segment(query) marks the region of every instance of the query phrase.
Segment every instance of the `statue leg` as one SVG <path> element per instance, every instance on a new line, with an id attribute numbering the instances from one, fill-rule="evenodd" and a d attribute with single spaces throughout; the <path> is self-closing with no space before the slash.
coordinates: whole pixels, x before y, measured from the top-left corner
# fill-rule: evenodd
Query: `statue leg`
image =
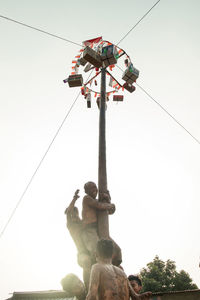
<path id="1" fill-rule="evenodd" d="M 88 291 L 89 285 L 90 273 L 92 264 L 91 261 L 90 257 L 87 253 L 81 252 L 83 253 L 78 253 L 78 263 L 83 269 L 83 280 L 87 291 Z"/>
<path id="2" fill-rule="evenodd" d="M 89 288 L 90 275 L 91 267 L 88 269 L 89 268 L 84 268 L 83 271 L 83 279 L 86 289 L 87 293 Z"/>
<path id="3" fill-rule="evenodd" d="M 85 228 L 82 233 L 82 239 L 86 248 L 90 255 L 92 265 L 93 264 L 96 262 L 96 249 L 97 243 L 99 239 L 97 232 L 97 231 L 96 227 L 88 227 L 90 228 Z"/>

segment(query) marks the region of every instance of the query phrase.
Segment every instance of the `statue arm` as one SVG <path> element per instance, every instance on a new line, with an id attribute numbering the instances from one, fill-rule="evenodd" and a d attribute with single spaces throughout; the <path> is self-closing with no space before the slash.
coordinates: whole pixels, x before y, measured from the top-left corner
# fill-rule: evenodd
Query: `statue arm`
<path id="1" fill-rule="evenodd" d="M 110 193 L 107 189 L 107 192 L 100 192 L 100 196 L 102 200 L 103 198 L 104 202 L 109 203 L 111 203 L 111 198 Z"/>
<path id="2" fill-rule="evenodd" d="M 78 195 L 79 191 L 78 189 L 77 189 L 71 202 L 67 208 L 65 210 L 65 214 L 68 215 L 72 212 L 74 207 L 75 203 L 80 196 Z"/>
<path id="3" fill-rule="evenodd" d="M 111 203 L 111 198 L 110 193 L 107 189 L 107 192 L 100 193 L 100 195 L 101 199 L 102 199 L 107 203 Z M 114 204 L 113 203 L 113 207 L 108 209 L 108 214 L 111 215 L 115 212 L 116 209 Z"/>
<path id="4" fill-rule="evenodd" d="M 139 295 L 134 291 L 128 279 L 127 278 L 128 282 L 129 290 L 130 298 L 133 300 L 138 300 L 139 299 Z"/>
<path id="5" fill-rule="evenodd" d="M 110 203 L 106 203 L 100 202 L 96 200 L 89 196 L 85 196 L 84 200 L 87 205 L 94 208 L 98 210 L 111 210 L 115 208 L 115 205 Z"/>
<path id="6" fill-rule="evenodd" d="M 127 278 L 129 287 L 130 298 L 133 300 L 146 300 L 150 299 L 151 295 L 152 297 L 152 292 L 147 292 L 140 294 L 138 294 L 135 292 L 130 284 L 129 280 Z"/>
<path id="7" fill-rule="evenodd" d="M 86 300 L 97 300 L 98 298 L 98 291 L 100 280 L 100 270 L 98 265 L 93 265 L 91 270 L 90 279 L 89 287 L 87 297 L 86 295 Z"/>

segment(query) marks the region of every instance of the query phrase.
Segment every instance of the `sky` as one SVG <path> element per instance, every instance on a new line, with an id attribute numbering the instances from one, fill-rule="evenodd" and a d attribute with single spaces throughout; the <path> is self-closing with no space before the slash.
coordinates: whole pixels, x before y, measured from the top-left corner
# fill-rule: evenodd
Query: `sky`
<path id="1" fill-rule="evenodd" d="M 176 262 L 177 270 L 184 270 L 189 273 L 194 282 L 200 287 L 200 240 L 199 212 L 200 208 L 200 161 L 199 157 L 200 149 L 200 106 L 199 102 L 200 90 L 199 80 L 200 58 L 199 14 L 200 4 L 199 0 L 161 0 L 147 16 L 120 42 L 119 46 L 127 52 L 136 68 L 141 71 L 135 93 L 124 92 L 124 102 L 115 104 L 110 96 L 106 113 L 107 161 L 108 188 L 116 208 L 115 214 L 110 217 L 110 234 L 122 248 L 123 260 L 123 267 L 127 275 L 139 273 L 157 254 L 163 261 L 170 259 Z M 15 212 L 0 239 L 0 299 L 7 299 L 14 292 L 26 291 L 61 290 L 60 280 L 68 273 L 74 272 L 82 279 L 82 271 L 76 261 L 76 249 L 66 227 L 64 211 L 71 200 L 76 189 L 80 188 L 79 210 L 81 210 L 81 199 L 84 195 L 83 185 L 88 181 L 98 181 L 98 131 L 99 113 L 94 97 L 92 101 L 92 108 L 88 109 L 84 98 L 79 96 L 62 127 L 60 127 L 80 91 L 80 88 L 70 88 L 62 82 L 71 72 L 72 61 L 79 51 L 81 47 L 9 21 L 0 17 L 1 48 L 0 53 L 0 195 L 0 230 L 1 233 L 17 204 Z M 80 44 L 84 40 L 100 36 L 116 45 L 156 2 L 150 0 L 100 1 L 28 0 L 0 0 L 0 15 L 7 17 L 62 37 Z M 22 199 L 21 197 L 48 148 L 51 143 L 50 148 Z M 198 140 L 188 134 L 166 111 L 170 114 Z M 139 88 L 140 86 L 151 95 L 152 99 Z M 120 70 L 116 70 L 117 76 L 121 76 Z"/>

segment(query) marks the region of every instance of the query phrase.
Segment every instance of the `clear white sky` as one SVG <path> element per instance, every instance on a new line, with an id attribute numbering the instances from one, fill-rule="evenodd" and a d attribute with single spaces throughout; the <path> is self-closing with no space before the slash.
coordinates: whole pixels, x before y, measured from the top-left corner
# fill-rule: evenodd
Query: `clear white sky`
<path id="1" fill-rule="evenodd" d="M 182 269 L 188 272 L 196 284 L 200 287 L 200 270 L 198 266 L 200 253 L 200 228 L 199 223 L 200 199 L 200 158 L 200 145 L 178 125 L 154 102 L 138 88 L 134 94 L 126 93 L 124 103 L 115 104 L 110 100 L 107 112 L 107 153 L 108 185 L 113 201 L 117 208 L 115 215 L 110 217 L 110 234 L 119 244 L 123 251 L 123 266 L 127 274 L 138 272 L 157 255 L 164 260 L 171 259 L 176 262 L 178 271 Z M 65 226 L 64 210 L 71 200 L 77 187 L 83 197 L 83 184 L 89 180 L 97 181 L 98 155 L 98 110 L 94 101 L 91 110 L 87 109 L 84 99 L 80 96 L 3 235 L 0 240 L 0 298 L 4 299 L 15 291 L 33 291 L 55 289 L 60 289 L 60 279 L 71 271 L 81 276 L 81 271 L 76 262 L 76 249 Z M 79 50 L 79 47 L 32 30 L 0 18 L 0 34 L 1 38 L 0 59 L 0 137 L 1 141 L 0 154 L 0 230 L 2 230 L 42 157 L 74 100 L 79 92 L 79 88 L 71 89 L 61 81 L 69 75 L 72 60 Z M 119 44 L 131 57 L 134 64 L 140 71 L 138 83 L 148 92 L 200 141 L 199 71 L 200 67 L 200 21 L 199 16 L 200 4 L 199 0 L 162 0 L 140 24 Z M 56 34 L 79 43 L 87 39 L 102 35 L 104 39 L 117 43 L 149 9 L 157 1 L 147 0 L 103 1 L 29 0 L 0 0 L 0 14 Z"/>

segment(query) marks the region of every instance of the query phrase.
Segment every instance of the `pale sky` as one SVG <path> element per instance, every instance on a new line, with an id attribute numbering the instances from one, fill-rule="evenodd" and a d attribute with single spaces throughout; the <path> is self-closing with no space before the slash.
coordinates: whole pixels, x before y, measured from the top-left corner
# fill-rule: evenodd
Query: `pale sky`
<path id="1" fill-rule="evenodd" d="M 199 212 L 200 208 L 200 161 L 199 157 L 200 145 L 138 87 L 133 94 L 124 91 L 124 103 L 114 104 L 111 96 L 107 111 L 107 161 L 108 187 L 117 210 L 110 218 L 110 234 L 122 248 L 124 269 L 127 275 L 137 273 L 157 255 L 163 260 L 171 259 L 175 261 L 179 272 L 183 268 L 200 288 L 200 240 Z M 7 299 L 12 292 L 61 289 L 60 280 L 68 273 L 73 272 L 82 278 L 82 272 L 76 261 L 76 249 L 66 228 L 64 210 L 71 200 L 76 189 L 80 188 L 80 196 L 84 195 L 83 186 L 86 181 L 98 181 L 98 111 L 94 98 L 91 109 L 87 109 L 85 99 L 80 96 L 64 124 L 0 240 L 0 299 Z M 0 232 L 4 227 L 56 132 L 79 92 L 79 88 L 70 88 L 61 81 L 71 73 L 71 62 L 81 47 L 52 37 L 0 18 L 1 49 L 0 54 L 0 134 L 1 141 L 0 154 Z M 200 4 L 198 0 L 162 0 L 119 45 L 129 54 L 136 68 L 140 69 L 140 76 L 137 82 L 194 136 L 200 141 L 200 87 L 199 83 L 200 55 L 199 16 Z M 151 0 L 99 1 L 86 0 L 82 1 L 0 0 L 0 15 L 8 17 L 79 43 L 87 39 L 99 36 L 116 44 L 156 2 Z M 81 197 L 78 206 L 81 210 Z"/>

